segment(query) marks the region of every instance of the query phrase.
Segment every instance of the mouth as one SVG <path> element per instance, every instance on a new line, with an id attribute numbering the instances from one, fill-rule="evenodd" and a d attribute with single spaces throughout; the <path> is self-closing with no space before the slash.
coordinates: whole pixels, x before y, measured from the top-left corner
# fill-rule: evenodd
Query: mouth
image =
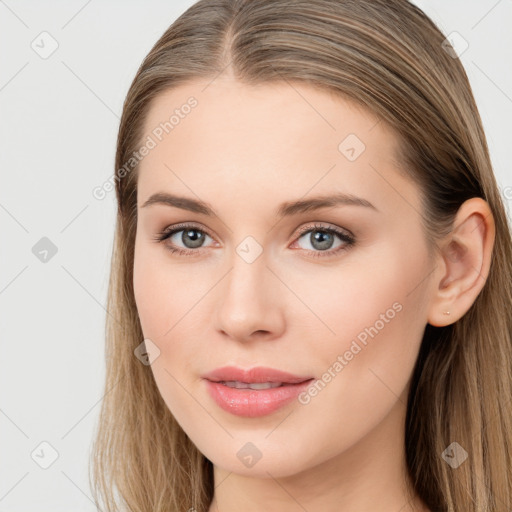
<path id="1" fill-rule="evenodd" d="M 209 394 L 216 404 L 225 411 L 238 416 L 253 418 L 268 415 L 289 404 L 302 392 L 306 389 L 315 377 L 302 377 L 278 370 L 260 367 L 248 370 L 232 367 L 225 367 L 218 369 L 203 377 Z"/>

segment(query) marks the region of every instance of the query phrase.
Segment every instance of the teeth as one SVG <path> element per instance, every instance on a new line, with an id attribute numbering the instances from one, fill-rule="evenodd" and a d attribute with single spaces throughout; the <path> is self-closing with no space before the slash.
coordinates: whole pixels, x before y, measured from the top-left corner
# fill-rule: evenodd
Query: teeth
<path id="1" fill-rule="evenodd" d="M 283 384 L 278 382 L 276 383 L 269 382 L 259 383 L 247 383 L 236 381 L 224 381 L 220 382 L 228 387 L 239 389 L 249 389 L 258 390 L 269 389 L 278 387 Z"/>

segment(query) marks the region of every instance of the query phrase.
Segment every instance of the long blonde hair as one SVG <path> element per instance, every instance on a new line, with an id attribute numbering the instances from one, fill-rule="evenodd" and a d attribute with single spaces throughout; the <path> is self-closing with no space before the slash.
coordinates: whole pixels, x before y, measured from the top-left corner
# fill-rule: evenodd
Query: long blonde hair
<path id="1" fill-rule="evenodd" d="M 493 172 L 483 128 L 466 73 L 459 59 L 442 44 L 446 37 L 419 8 L 405 0 L 200 0 L 183 13 L 164 33 L 141 64 L 126 97 L 118 135 L 115 174 L 118 208 L 108 298 L 105 394 L 91 456 L 91 485 L 97 505 L 110 512 L 127 509 L 133 512 L 207 511 L 213 496 L 213 467 L 178 425 L 158 391 L 150 367 L 140 363 L 133 351 L 143 340 L 132 285 L 137 209 L 137 169 L 119 171 L 141 145 L 143 124 L 151 102 L 159 93 L 198 78 L 213 79 L 227 67 L 241 83 L 260 84 L 283 80 L 308 84 L 365 106 L 396 131 L 401 143 L 401 171 L 413 178 L 422 190 L 425 234 L 432 244 L 450 231 L 455 214 L 463 201 L 476 196 L 488 201 L 495 221 L 496 237 L 487 281 L 468 313 L 448 327 L 426 326 L 410 389 L 405 430 L 407 467 L 413 489 L 432 511 L 461 512 L 504 511 L 512 508 L 512 426 L 510 403 L 512 395 L 512 244 L 510 226 Z M 467 461 L 454 470 L 440 455 L 454 440 L 469 452 Z"/>

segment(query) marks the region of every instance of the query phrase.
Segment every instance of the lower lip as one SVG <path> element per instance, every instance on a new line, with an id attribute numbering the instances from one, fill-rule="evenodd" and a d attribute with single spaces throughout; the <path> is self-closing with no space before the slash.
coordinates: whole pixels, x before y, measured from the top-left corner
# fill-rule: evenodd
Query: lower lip
<path id="1" fill-rule="evenodd" d="M 311 379 L 298 384 L 289 384 L 273 388 L 261 390 L 231 388 L 220 383 L 206 380 L 208 391 L 214 400 L 223 410 L 239 416 L 248 417 L 258 417 L 270 414 L 290 403 L 292 401 L 309 386 L 314 379 Z"/>

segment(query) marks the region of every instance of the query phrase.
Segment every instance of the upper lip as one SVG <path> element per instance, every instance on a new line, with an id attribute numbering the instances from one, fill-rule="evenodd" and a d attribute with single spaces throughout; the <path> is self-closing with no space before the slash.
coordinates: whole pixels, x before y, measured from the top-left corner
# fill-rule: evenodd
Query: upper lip
<path id="1" fill-rule="evenodd" d="M 303 382 L 314 378 L 310 376 L 299 376 L 283 371 L 266 367 L 255 367 L 250 369 L 246 369 L 230 366 L 226 366 L 214 370 L 202 376 L 206 379 L 215 382 L 237 381 L 247 383 L 256 383 L 275 382 L 295 384 Z"/>

